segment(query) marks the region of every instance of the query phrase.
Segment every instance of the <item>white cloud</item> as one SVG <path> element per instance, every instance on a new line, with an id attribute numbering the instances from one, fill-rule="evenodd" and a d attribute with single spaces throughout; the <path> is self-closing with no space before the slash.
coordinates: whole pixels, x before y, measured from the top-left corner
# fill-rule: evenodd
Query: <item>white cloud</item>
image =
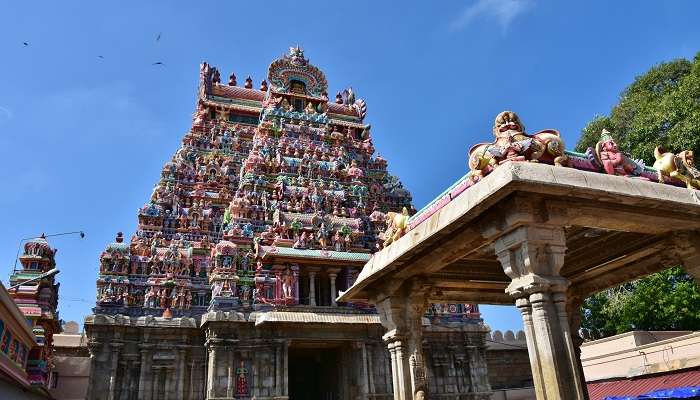
<path id="1" fill-rule="evenodd" d="M 532 0 L 475 0 L 452 21 L 449 26 L 451 30 L 456 31 L 463 29 L 475 20 L 479 18 L 484 18 L 494 20 L 501 28 L 506 33 L 512 21 L 519 15 L 532 6 Z"/>
<path id="2" fill-rule="evenodd" d="M 12 119 L 13 115 L 11 111 L 8 109 L 4 107 L 0 106 L 0 122 Z"/>

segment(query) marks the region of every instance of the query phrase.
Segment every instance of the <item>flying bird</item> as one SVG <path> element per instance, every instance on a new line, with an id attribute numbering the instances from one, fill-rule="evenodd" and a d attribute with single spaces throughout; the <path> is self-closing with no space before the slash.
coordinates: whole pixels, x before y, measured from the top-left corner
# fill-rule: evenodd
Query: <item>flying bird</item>
<path id="1" fill-rule="evenodd" d="M 164 65 L 164 63 L 162 62 L 154 62 L 156 63 L 151 64 L 155 66 L 156 65 Z"/>
<path id="2" fill-rule="evenodd" d="M 29 46 L 29 43 L 27 42 L 23 42 L 24 47 L 25 46 Z"/>
<path id="3" fill-rule="evenodd" d="M 156 41 L 159 41 L 161 37 L 161 33 L 159 33 L 156 38 Z"/>

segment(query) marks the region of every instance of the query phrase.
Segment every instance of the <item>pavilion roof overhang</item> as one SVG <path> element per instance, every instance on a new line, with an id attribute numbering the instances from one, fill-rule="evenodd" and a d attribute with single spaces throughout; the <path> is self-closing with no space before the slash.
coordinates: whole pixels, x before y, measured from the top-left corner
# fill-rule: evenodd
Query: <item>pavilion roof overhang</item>
<path id="1" fill-rule="evenodd" d="M 504 292 L 510 280 L 503 271 L 493 251 L 494 237 L 485 232 L 515 203 L 557 209 L 566 217 L 559 223 L 566 229 L 567 253 L 561 274 L 571 282 L 571 288 L 590 293 L 604 285 L 610 286 L 637 277 L 641 271 L 652 273 L 658 268 L 669 234 L 675 231 L 689 231 L 700 229 L 700 191 L 656 183 L 644 179 L 616 176 L 542 164 L 512 162 L 503 165 L 459 195 L 409 231 L 401 238 L 372 257 L 365 265 L 355 284 L 339 297 L 338 301 L 376 298 L 390 281 L 400 281 L 419 276 L 431 284 L 430 300 L 437 302 L 473 302 L 499 304 L 513 304 L 513 299 Z M 510 213 L 512 218 L 520 218 L 517 213 Z M 517 220 L 509 226 L 517 227 Z"/>

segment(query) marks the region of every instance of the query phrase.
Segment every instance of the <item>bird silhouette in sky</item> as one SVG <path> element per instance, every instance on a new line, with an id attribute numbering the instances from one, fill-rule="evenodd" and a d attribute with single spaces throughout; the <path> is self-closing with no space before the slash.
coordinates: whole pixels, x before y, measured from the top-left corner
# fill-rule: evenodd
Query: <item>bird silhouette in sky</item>
<path id="1" fill-rule="evenodd" d="M 164 63 L 162 62 L 154 62 L 156 63 L 151 64 L 155 66 L 156 65 L 164 65 Z"/>
<path id="2" fill-rule="evenodd" d="M 27 42 L 23 42 L 24 47 L 25 46 L 29 46 L 29 43 Z"/>
<path id="3" fill-rule="evenodd" d="M 158 33 L 157 37 L 156 38 L 157 43 L 159 41 L 161 37 L 161 33 Z"/>

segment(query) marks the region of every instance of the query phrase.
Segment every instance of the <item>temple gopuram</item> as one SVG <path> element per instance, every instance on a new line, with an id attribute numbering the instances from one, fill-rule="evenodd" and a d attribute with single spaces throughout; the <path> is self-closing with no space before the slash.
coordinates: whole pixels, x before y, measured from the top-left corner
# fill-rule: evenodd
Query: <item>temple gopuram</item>
<path id="1" fill-rule="evenodd" d="M 53 366 L 53 335 L 62 331 L 57 309 L 59 284 L 55 282 L 55 275 L 45 274 L 56 267 L 55 259 L 56 249 L 51 248 L 44 236 L 29 240 L 24 244 L 23 253 L 18 257 L 21 264 L 20 269 L 15 269 L 10 277 L 10 287 L 7 291 L 24 317 L 24 321 L 32 331 L 36 344 L 29 348 L 18 334 L 13 335 L 9 323 L 6 330 L 2 319 L 0 319 L 0 351 L 22 369 L 26 370 L 26 379 L 31 388 L 46 395 L 52 379 L 51 374 Z"/>
<path id="2" fill-rule="evenodd" d="M 256 88 L 249 76 L 240 87 L 233 73 L 224 84 L 218 69 L 206 63 L 201 64 L 196 108 L 191 127 L 171 161 L 165 164 L 148 202 L 138 210 L 138 227 L 129 240 L 121 232 L 101 255 L 95 311 L 84 321 L 91 355 L 90 399 L 128 400 L 137 399 L 394 399 L 392 381 L 392 357 L 396 356 L 383 340 L 384 330 L 375 306 L 365 301 L 336 302 L 339 293 L 351 287 L 372 254 L 402 236 L 414 211 L 409 191 L 387 169 L 387 161 L 374 151 L 370 124 L 366 123 L 367 104 L 349 88 L 329 99 L 325 74 L 309 62 L 300 48 L 291 48 L 288 54 L 270 63 L 266 79 Z M 431 393 L 462 399 L 487 399 L 490 395 L 485 356 L 485 328 L 476 304 L 430 304 L 422 317 L 424 358 L 410 360 L 424 365 Z"/>

